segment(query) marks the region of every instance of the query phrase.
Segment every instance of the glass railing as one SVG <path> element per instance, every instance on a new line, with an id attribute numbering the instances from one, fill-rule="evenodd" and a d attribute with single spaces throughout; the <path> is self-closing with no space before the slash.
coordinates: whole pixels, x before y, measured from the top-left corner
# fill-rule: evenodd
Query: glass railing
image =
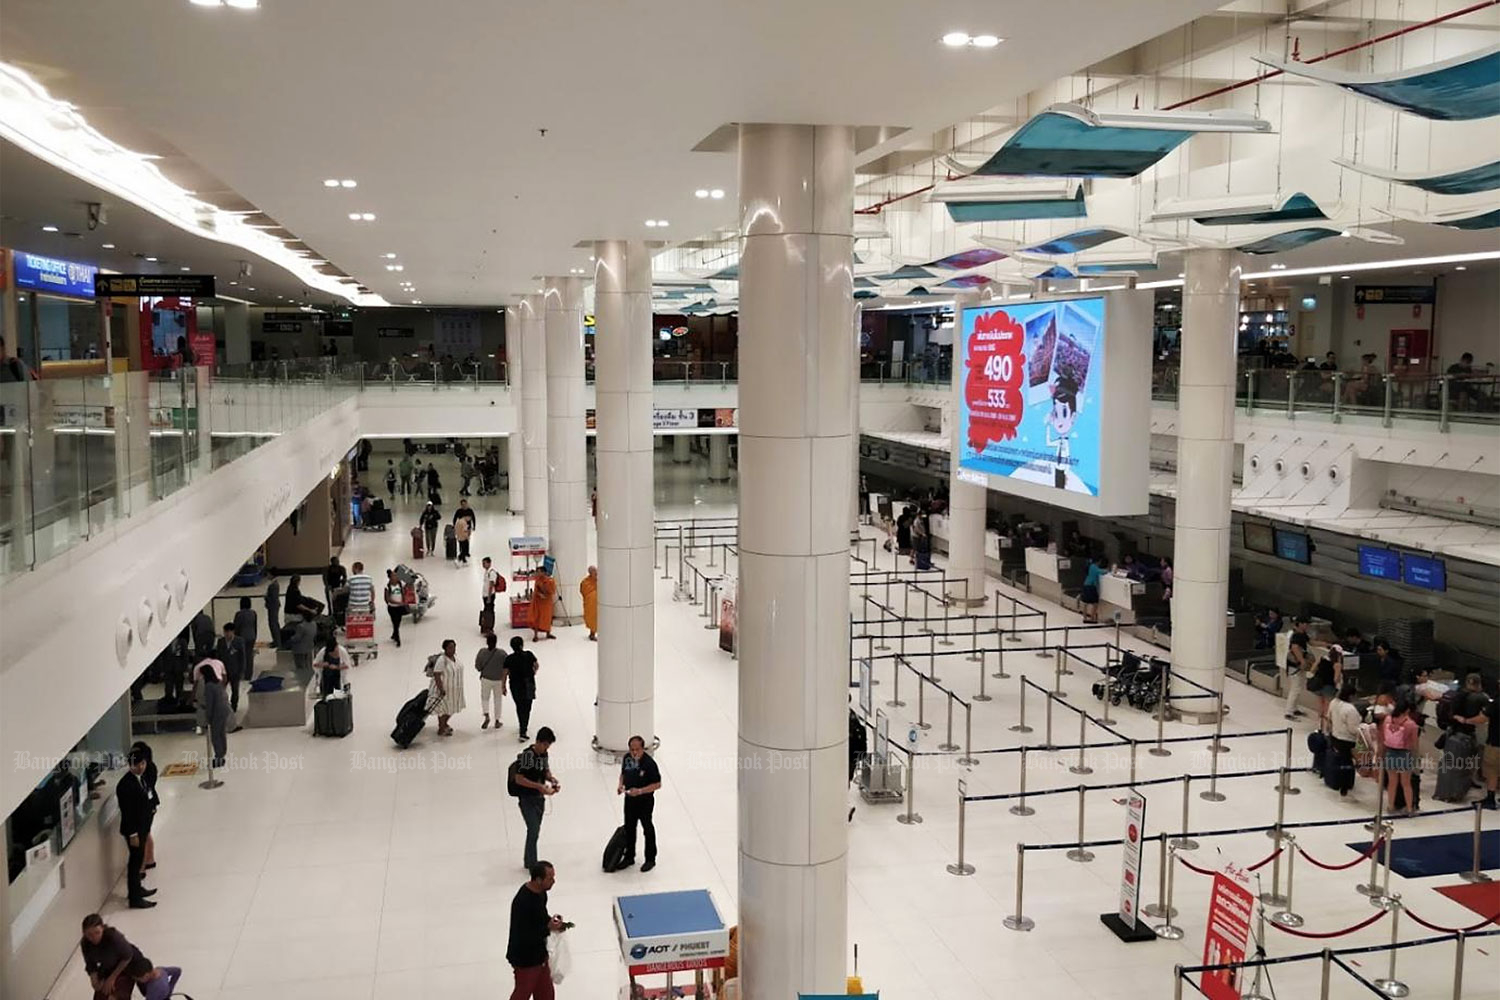
<path id="1" fill-rule="evenodd" d="M 316 415 L 355 392 L 356 386 L 332 371 L 321 374 L 290 365 L 274 373 L 224 366 L 215 374 L 204 368 L 103 374 L 0 383 L 0 577 L 34 569 Z"/>
<path id="2" fill-rule="evenodd" d="M 1322 413 L 1337 422 L 1346 416 L 1375 417 L 1388 427 L 1396 420 L 1422 420 L 1435 422 L 1442 431 L 1451 423 L 1500 423 L 1500 375 L 1410 375 L 1292 369 L 1242 369 L 1237 378 L 1236 403 L 1246 411 L 1276 411 L 1292 416 L 1298 413 Z M 1178 368 L 1154 369 L 1152 389 L 1154 400 L 1175 402 L 1178 396 Z"/>

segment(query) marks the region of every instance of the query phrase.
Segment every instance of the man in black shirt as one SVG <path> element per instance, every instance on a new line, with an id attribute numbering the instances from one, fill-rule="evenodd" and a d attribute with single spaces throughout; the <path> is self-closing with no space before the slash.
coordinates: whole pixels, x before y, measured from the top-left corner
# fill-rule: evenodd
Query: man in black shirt
<path id="1" fill-rule="evenodd" d="M 1484 808 L 1493 810 L 1497 808 L 1496 792 L 1500 787 L 1500 700 L 1490 699 L 1485 706 L 1484 713 L 1487 719 L 1487 736 L 1482 751 L 1481 772 L 1487 788 L 1487 793 L 1483 803 Z"/>
<path id="2" fill-rule="evenodd" d="M 645 861 L 640 870 L 644 873 L 654 869 L 657 849 L 653 820 L 654 794 L 662 785 L 660 771 L 653 758 L 645 752 L 644 739 L 633 735 L 628 742 L 628 754 L 623 758 L 617 793 L 624 795 L 624 824 L 629 833 L 629 847 L 624 863 L 626 867 L 635 863 L 636 823 L 644 829 Z"/>
<path id="3" fill-rule="evenodd" d="M 1288 655 L 1285 667 L 1285 677 L 1287 688 L 1285 707 L 1285 718 L 1292 719 L 1302 715 L 1298 704 L 1305 689 L 1307 672 L 1312 665 L 1312 658 L 1309 651 L 1309 637 L 1307 631 L 1307 622 L 1305 618 L 1298 617 L 1293 619 L 1293 630 L 1289 638 Z"/>
<path id="4" fill-rule="evenodd" d="M 523 638 L 515 635 L 510 642 L 512 651 L 503 662 L 503 688 L 507 688 L 516 706 L 519 728 L 519 741 L 524 742 L 530 738 L 528 734 L 530 712 L 536 695 L 536 675 L 539 665 L 535 655 L 524 648 Z"/>
<path id="5" fill-rule="evenodd" d="M 130 983 L 138 984 L 143 996 L 150 998 L 169 996 L 181 977 L 182 969 L 175 967 L 156 967 L 116 928 L 106 925 L 99 914 L 93 912 L 83 919 L 80 949 L 85 962 L 85 968 L 96 996 L 111 998 L 130 995 L 133 991 Z"/>
<path id="6" fill-rule="evenodd" d="M 1376 668 L 1381 686 L 1389 685 L 1393 688 L 1406 683 L 1403 658 L 1384 638 L 1376 637 L 1373 641 L 1373 646 L 1376 657 Z"/>
<path id="7" fill-rule="evenodd" d="M 1477 739 L 1477 725 L 1485 721 L 1485 709 L 1489 701 L 1483 691 L 1481 674 L 1471 673 L 1466 676 L 1463 688 L 1459 691 L 1454 705 L 1450 729 Z"/>
<path id="8" fill-rule="evenodd" d="M 548 861 L 535 861 L 528 866 L 529 881 L 521 886 L 512 901 L 508 944 L 506 958 L 514 969 L 515 985 L 510 1000 L 553 1000 L 555 995 L 548 959 L 547 941 L 549 933 L 562 933 L 564 926 L 561 917 L 548 915 L 547 894 L 555 882 L 555 870 Z"/>
<path id="9" fill-rule="evenodd" d="M 336 556 L 330 559 L 329 566 L 323 571 L 323 579 L 325 594 L 325 606 L 331 615 L 333 607 L 333 593 L 347 584 L 347 572 Z"/>
<path id="10" fill-rule="evenodd" d="M 549 727 L 543 726 L 538 732 L 536 741 L 519 755 L 510 768 L 508 777 L 509 793 L 516 798 L 527 830 L 524 847 L 524 864 L 529 870 L 537 864 L 537 844 L 545 807 L 545 798 L 560 791 L 560 784 L 550 772 L 548 752 L 555 741 L 555 735 Z"/>
<path id="11" fill-rule="evenodd" d="M 150 796 L 143 779 L 147 764 L 146 755 L 138 751 L 132 751 L 128 758 L 129 770 L 117 783 L 116 795 L 120 816 L 120 833 L 127 841 L 127 873 L 128 899 L 130 908 L 151 908 L 157 904 L 148 898 L 157 891 L 143 887 L 145 842 L 150 832 L 153 809 Z"/>
<path id="12" fill-rule="evenodd" d="M 249 659 L 244 643 L 238 634 L 237 626 L 231 621 L 222 625 L 223 633 L 217 644 L 212 656 L 224 664 L 227 678 L 230 688 L 230 704 L 231 712 L 237 711 L 241 680 L 247 680 L 247 666 Z"/>

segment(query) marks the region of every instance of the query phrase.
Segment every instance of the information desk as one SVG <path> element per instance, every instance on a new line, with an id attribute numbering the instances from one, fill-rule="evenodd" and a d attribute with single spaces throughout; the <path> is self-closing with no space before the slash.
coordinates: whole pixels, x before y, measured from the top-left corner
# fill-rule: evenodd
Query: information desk
<path id="1" fill-rule="evenodd" d="M 729 952 L 729 931 L 707 889 L 615 897 L 614 916 L 622 954 L 634 989 L 636 976 L 667 973 L 670 988 L 672 973 L 693 972 L 700 987 L 704 970 L 723 970 Z"/>

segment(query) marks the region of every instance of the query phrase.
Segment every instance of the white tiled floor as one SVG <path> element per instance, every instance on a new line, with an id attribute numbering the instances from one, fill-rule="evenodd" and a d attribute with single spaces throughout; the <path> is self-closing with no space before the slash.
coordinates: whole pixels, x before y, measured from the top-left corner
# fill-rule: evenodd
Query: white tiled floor
<path id="1" fill-rule="evenodd" d="M 245 730 L 230 738 L 237 767 L 218 791 L 200 790 L 196 778 L 165 779 L 157 827 L 159 907 L 129 912 L 117 895 L 104 910 L 155 962 L 185 967 L 184 989 L 198 1000 L 404 1000 L 411 997 L 488 998 L 508 993 L 510 978 L 504 959 L 509 900 L 521 881 L 522 823 L 503 787 L 504 769 L 518 748 L 509 704 L 505 729 L 482 733 L 474 680 L 453 738 L 439 740 L 431 723 L 410 751 L 397 753 L 388 738 L 397 706 L 422 686 L 421 663 L 443 638 L 454 637 L 466 662 L 477 648 L 478 557 L 491 553 L 505 569 L 504 538 L 520 529 L 496 498 L 474 498 L 480 519 L 470 568 L 429 559 L 420 563 L 440 601 L 431 614 L 354 674 L 356 732 L 337 742 L 290 730 Z M 850 831 L 850 931 L 866 986 L 892 998 L 1068 997 L 1083 1000 L 1153 1000 L 1171 995 L 1173 964 L 1198 961 L 1207 901 L 1207 882 L 1182 870 L 1175 893 L 1185 940 L 1125 946 L 1097 924 L 1097 914 L 1113 909 L 1121 855 L 1107 846 L 1091 864 L 1075 864 L 1058 851 L 1028 853 L 1025 909 L 1038 929 L 1022 935 L 1000 925 L 1014 905 L 1015 846 L 1076 839 L 1077 795 L 1035 799 L 1032 818 L 1012 817 L 1003 803 L 973 803 L 968 812 L 966 855 L 978 872 L 962 879 L 943 870 L 956 853 L 956 778 L 966 778 L 971 793 L 1015 791 L 1016 757 L 990 755 L 968 770 L 943 757 L 922 758 L 916 773 L 918 827 L 895 823 L 896 807 L 859 807 Z M 657 712 L 665 786 L 657 807 L 662 862 L 654 873 L 601 874 L 598 855 L 618 813 L 613 766 L 589 752 L 596 648 L 574 627 L 537 650 L 543 665 L 533 725 L 549 724 L 560 734 L 553 761 L 565 790 L 551 801 L 541 852 L 558 867 L 552 907 L 579 925 L 569 936 L 576 968 L 558 996 L 609 1000 L 623 981 L 608 907 L 614 894 L 706 886 L 732 919 L 736 887 L 734 754 L 736 667 L 694 609 L 671 600 L 671 584 L 658 579 Z M 1368 868 L 1326 873 L 1298 863 L 1295 900 L 1312 931 L 1348 926 L 1372 911 L 1352 889 Z M 1274 778 L 1224 779 L 1225 803 L 1191 800 L 1191 826 L 1210 829 L 1267 823 L 1275 813 Z M 702 484 L 702 463 L 679 468 L 658 456 L 658 516 L 732 514 L 734 487 Z M 995 701 L 974 704 L 975 747 L 1015 746 L 1016 681 L 988 682 Z M 1374 801 L 1368 782 L 1345 803 L 1304 773 L 1286 807 L 1289 820 L 1361 815 Z M 378 567 L 407 559 L 413 505 L 399 505 L 392 531 L 356 534 L 344 557 Z M 1124 780 L 1126 756 L 1094 752 L 1086 779 L 1069 773 L 1051 754 L 1031 756 L 1031 789 Z M 1399 971 L 1418 997 L 1450 996 L 1452 945 L 1403 952 Z M 1396 876 L 1392 884 L 1425 919 L 1448 925 L 1473 923 L 1476 916 L 1432 891 L 1452 877 L 1407 882 Z M 1270 698 L 1230 682 L 1231 731 L 1280 727 L 1279 708 Z M 1195 863 L 1254 862 L 1268 853 L 1269 841 L 1259 833 L 1205 840 Z M 1219 762 L 1223 772 L 1280 765 L 1282 739 L 1234 740 Z M 1497 998 L 1492 940 L 1471 943 L 1465 998 Z M 1209 754 L 1180 745 L 1169 758 L 1139 756 L 1140 777 L 1207 772 Z M 1307 832 L 1302 844 L 1319 859 L 1344 862 L 1362 830 L 1354 826 Z M 1180 825 L 1181 790 L 1169 784 L 1149 791 L 1148 830 Z M 1281 997 L 1316 997 L 1317 969 L 1308 964 L 1276 967 L 1273 983 Z M 1088 799 L 1087 837 L 1118 837 L 1122 811 L 1102 792 Z M 956 655 L 938 673 L 963 698 L 976 691 L 978 668 Z M 1403 820 L 1397 835 L 1468 830 L 1468 816 Z M 1006 669 L 1046 683 L 1052 664 L 1028 650 L 1011 653 Z M 57 998 L 88 995 L 76 955 L 53 991 Z M 1143 738 L 1155 733 L 1152 721 L 1125 706 L 1116 715 L 1122 731 Z M 1270 932 L 1271 955 L 1316 951 L 1320 944 Z M 192 738 L 160 738 L 155 745 L 163 762 L 200 749 Z M 1069 701 L 1096 709 L 1083 673 L 1063 679 Z M 1337 944 L 1374 944 L 1390 937 L 1384 921 Z M 1059 711 L 1057 741 L 1076 740 L 1076 716 Z M 1149 851 L 1142 903 L 1154 901 L 1157 861 Z M 943 715 L 933 709 L 922 748 L 941 742 Z M 1336 973 L 1333 997 L 1368 995 Z M 877 702 L 889 700 L 889 665 L 881 666 Z M 891 729 L 903 734 L 910 704 Z M 1054 621 L 1078 620 L 1054 608 Z M 1169 724 L 1168 735 L 1195 731 Z"/>

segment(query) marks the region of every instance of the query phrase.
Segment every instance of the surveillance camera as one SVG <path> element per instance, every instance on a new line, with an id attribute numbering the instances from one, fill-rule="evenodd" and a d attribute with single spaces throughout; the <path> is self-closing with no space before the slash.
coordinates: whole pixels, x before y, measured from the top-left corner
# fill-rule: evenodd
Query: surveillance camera
<path id="1" fill-rule="evenodd" d="M 92 231 L 103 225 L 107 225 L 107 208 L 103 203 L 87 203 L 88 230 Z"/>

